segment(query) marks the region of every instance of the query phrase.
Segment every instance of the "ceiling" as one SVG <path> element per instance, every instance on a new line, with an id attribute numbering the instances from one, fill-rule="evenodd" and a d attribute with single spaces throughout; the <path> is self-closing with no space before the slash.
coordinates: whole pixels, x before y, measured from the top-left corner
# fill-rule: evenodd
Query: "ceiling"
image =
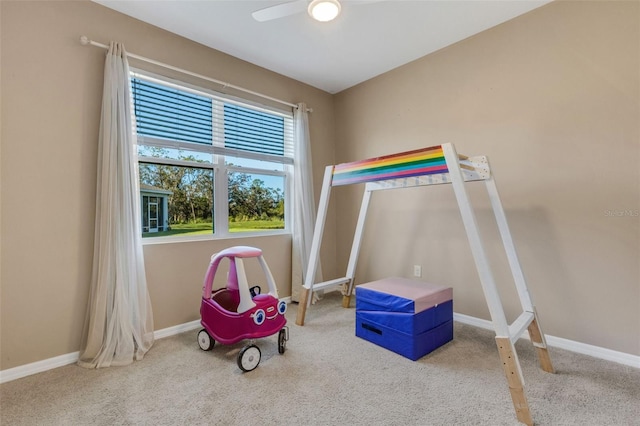
<path id="1" fill-rule="evenodd" d="M 333 21 L 326 23 L 316 22 L 305 12 L 266 22 L 257 22 L 251 17 L 252 12 L 269 6 L 288 2 L 284 0 L 194 0 L 92 0 L 97 3 L 215 49 L 331 93 L 336 93 L 511 19 L 545 4 L 552 0 L 384 0 L 380 1 L 342 0 L 342 14 Z"/>

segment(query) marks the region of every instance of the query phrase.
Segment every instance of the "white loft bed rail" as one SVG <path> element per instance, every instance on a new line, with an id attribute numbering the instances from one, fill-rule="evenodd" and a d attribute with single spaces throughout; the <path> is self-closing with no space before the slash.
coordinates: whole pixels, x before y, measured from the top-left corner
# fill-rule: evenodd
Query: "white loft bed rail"
<path id="1" fill-rule="evenodd" d="M 532 343 L 536 347 L 541 368 L 548 372 L 554 372 L 535 308 L 532 303 L 495 183 L 486 156 L 460 156 L 451 143 L 439 145 L 390 155 L 326 167 L 309 260 L 295 324 L 303 325 L 314 291 L 343 285 L 343 307 L 348 308 L 354 285 L 354 277 L 370 199 L 374 191 L 440 184 L 451 184 L 455 194 L 485 297 L 496 333 L 496 340 L 518 420 L 526 424 L 533 424 L 524 390 L 524 382 L 514 343 L 528 330 Z M 331 188 L 350 184 L 366 184 L 347 269 L 345 276 L 320 283 L 312 282 L 316 274 Z M 465 188 L 465 182 L 484 181 L 494 213 L 523 311 L 512 324 L 508 324 L 478 228 L 476 218 Z"/>

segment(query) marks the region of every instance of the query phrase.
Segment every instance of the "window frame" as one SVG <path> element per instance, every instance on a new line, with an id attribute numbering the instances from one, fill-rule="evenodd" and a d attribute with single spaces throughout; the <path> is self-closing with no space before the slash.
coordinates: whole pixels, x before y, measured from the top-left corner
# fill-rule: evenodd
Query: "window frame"
<path id="1" fill-rule="evenodd" d="M 295 158 L 293 138 L 294 134 L 293 111 L 277 108 L 218 92 L 213 90 L 137 68 L 130 67 L 129 81 L 138 78 L 201 96 L 206 96 L 212 98 L 212 144 L 206 144 L 167 139 L 137 134 L 133 93 L 131 99 L 135 141 L 135 152 L 138 164 L 151 164 L 199 168 L 213 170 L 213 216 L 212 220 L 213 230 L 212 234 L 186 236 L 182 235 L 151 237 L 142 238 L 143 245 L 223 239 L 288 235 L 292 234 L 293 175 Z M 230 232 L 229 224 L 228 176 L 230 172 L 239 172 L 254 175 L 276 176 L 283 178 L 284 206 L 284 228 L 260 231 Z M 284 118 L 284 156 L 247 151 L 223 146 L 224 140 L 224 130 L 215 118 L 215 113 L 224 108 L 224 103 L 229 103 L 261 112 L 280 116 Z M 174 149 L 183 152 L 191 152 L 211 155 L 211 163 L 167 158 L 143 156 L 138 154 L 139 145 L 151 147 Z M 282 164 L 282 170 L 275 170 L 226 164 L 225 157 L 234 157 Z"/>

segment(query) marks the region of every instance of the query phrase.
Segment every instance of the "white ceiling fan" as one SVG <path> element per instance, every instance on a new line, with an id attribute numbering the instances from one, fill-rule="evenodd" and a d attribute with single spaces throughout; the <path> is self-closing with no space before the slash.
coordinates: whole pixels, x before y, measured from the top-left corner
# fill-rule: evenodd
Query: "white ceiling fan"
<path id="1" fill-rule="evenodd" d="M 340 12 L 342 8 L 341 2 L 348 3 L 349 5 L 366 4 L 384 0 L 294 0 L 288 2 L 258 10 L 252 13 L 253 18 L 257 21 L 262 22 L 273 20 L 303 12 L 307 10 L 310 16 L 319 21 L 326 22 L 334 19 Z"/>

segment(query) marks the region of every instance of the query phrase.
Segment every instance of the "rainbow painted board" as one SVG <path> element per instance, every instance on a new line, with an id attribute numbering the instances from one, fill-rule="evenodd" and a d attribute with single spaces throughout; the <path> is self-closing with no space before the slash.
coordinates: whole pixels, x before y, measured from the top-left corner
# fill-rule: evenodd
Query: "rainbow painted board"
<path id="1" fill-rule="evenodd" d="M 331 185 L 336 186 L 410 177 L 433 174 L 447 173 L 448 169 L 444 156 L 442 145 L 431 147 L 353 162 L 339 164 L 334 166 Z"/>

